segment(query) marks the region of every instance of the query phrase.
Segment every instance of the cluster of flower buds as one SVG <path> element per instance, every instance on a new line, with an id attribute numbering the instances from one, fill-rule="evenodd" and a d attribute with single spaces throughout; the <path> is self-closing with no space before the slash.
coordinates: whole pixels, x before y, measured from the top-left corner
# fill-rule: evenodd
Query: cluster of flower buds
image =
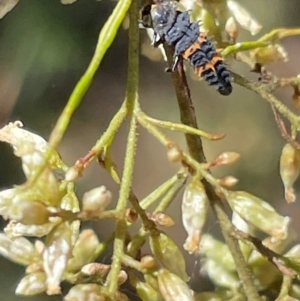
<path id="1" fill-rule="evenodd" d="M 290 203 L 295 202 L 296 198 L 293 187 L 294 182 L 296 181 L 299 175 L 300 171 L 300 150 L 296 149 L 288 143 L 283 147 L 280 159 L 280 173 L 282 181 L 284 186 L 285 192 L 285 198 L 288 203 Z"/>

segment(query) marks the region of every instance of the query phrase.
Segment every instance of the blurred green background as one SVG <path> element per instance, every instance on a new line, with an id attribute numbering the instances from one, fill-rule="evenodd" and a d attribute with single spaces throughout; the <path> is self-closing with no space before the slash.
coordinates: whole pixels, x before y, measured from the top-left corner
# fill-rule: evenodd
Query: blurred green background
<path id="1" fill-rule="evenodd" d="M 28 129 L 47 138 L 50 133 L 74 86 L 86 68 L 93 54 L 99 31 L 115 5 L 113 1 L 80 0 L 71 6 L 62 6 L 59 1 L 33 0 L 19 2 L 13 11 L 0 20 L 0 122 L 2 126 L 10 121 L 21 120 Z M 222 151 L 231 150 L 239 152 L 242 156 L 240 161 L 233 166 L 215 170 L 217 176 L 232 174 L 240 180 L 238 188 L 251 192 L 271 203 L 284 215 L 289 215 L 295 220 L 293 225 L 298 232 L 300 227 L 297 221 L 299 210 L 298 203 L 287 206 L 284 200 L 283 189 L 278 170 L 279 157 L 284 141 L 277 128 L 269 105 L 254 93 L 235 85 L 232 95 L 225 97 L 221 96 L 205 83 L 190 80 L 190 87 L 197 114 L 199 127 L 204 130 L 226 134 L 226 139 L 217 142 L 203 141 L 208 159 L 212 159 Z M 116 39 L 106 55 L 91 87 L 74 117 L 59 150 L 65 162 L 71 165 L 80 157 L 84 156 L 105 129 L 112 117 L 123 101 L 126 82 L 127 66 L 127 31 L 121 28 Z M 140 101 L 143 108 L 151 116 L 167 120 L 180 121 L 170 75 L 164 73 L 165 62 L 152 62 L 142 55 L 140 69 Z M 179 166 L 169 163 L 166 157 L 165 149 L 145 131 L 141 129 L 139 138 L 133 190 L 140 199 L 173 174 Z M 252 1 L 238 0 L 264 27 L 259 35 L 279 27 L 300 27 L 300 0 L 256 0 Z M 14 296 L 15 288 L 25 269 L 0 257 L 0 301 L 27 300 L 62 300 L 62 296 L 52 297 L 37 296 L 29 299 Z M 0 143 L 0 189 L 24 182 L 19 160 L 13 156 L 11 147 Z M 97 164 L 93 162 L 78 182 L 77 189 L 79 197 L 88 189 L 105 184 L 113 193 L 115 202 L 118 195 L 118 188 L 104 171 Z M 300 45 L 300 36 L 284 39 L 283 44 L 289 54 L 290 62 L 273 64 L 267 67 L 279 77 L 286 77 L 298 74 L 300 69 L 300 61 L 298 57 Z M 176 238 L 176 242 L 181 246 L 185 239 L 180 217 L 180 195 L 168 212 L 178 223 L 166 232 Z M 121 169 L 126 140 L 126 123 L 119 132 L 113 147 L 113 157 Z M 231 60 L 229 65 L 232 70 L 256 81 L 257 75 L 250 73 L 249 67 L 242 63 Z M 113 224 L 106 221 L 86 224 L 95 228 L 100 238 L 107 236 Z M 291 105 L 292 89 L 280 89 L 276 94 L 283 102 Z M 182 134 L 171 133 L 172 138 L 184 147 L 184 138 Z M 207 228 L 210 233 L 218 232 L 218 226 L 212 218 Z M 254 39 L 245 31 L 241 30 L 239 40 Z M 193 268 L 194 257 L 186 255 L 190 272 Z M 4 228 L 6 222 L 1 221 Z"/>

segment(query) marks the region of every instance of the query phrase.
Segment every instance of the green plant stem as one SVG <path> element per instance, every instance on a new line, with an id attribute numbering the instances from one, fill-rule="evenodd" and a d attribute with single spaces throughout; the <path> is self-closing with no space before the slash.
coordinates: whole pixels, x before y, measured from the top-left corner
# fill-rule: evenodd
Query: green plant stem
<path id="1" fill-rule="evenodd" d="M 246 296 L 249 301 L 256 301 L 261 300 L 253 281 L 252 275 L 247 265 L 242 253 L 237 239 L 232 235 L 234 232 L 234 228 L 227 215 L 221 199 L 216 194 L 214 189 L 207 181 L 203 181 L 207 195 L 210 200 L 211 206 L 218 220 L 224 237 L 230 251 L 235 261 L 236 269 L 242 284 Z M 183 63 L 181 62 L 176 71 L 172 73 L 172 77 L 175 89 L 179 107 L 181 120 L 182 123 L 192 127 L 197 128 L 197 124 L 195 112 L 192 102 L 183 67 Z M 185 134 L 188 147 L 190 153 L 193 158 L 200 163 L 204 163 L 207 162 L 205 156 L 201 139 L 199 136 Z M 166 46 L 165 48 L 169 64 L 171 66 L 173 62 L 173 50 Z"/>
<path id="2" fill-rule="evenodd" d="M 80 79 L 77 83 L 69 98 L 67 103 L 63 111 L 59 117 L 49 138 L 49 150 L 45 156 L 45 160 L 44 162 L 37 171 L 34 177 L 27 183 L 26 187 L 33 186 L 43 171 L 52 153 L 57 147 L 61 140 L 70 122 L 74 112 L 81 102 L 85 94 L 92 82 L 94 76 L 106 52 L 111 45 L 123 20 L 124 19 L 129 8 L 132 0 L 120 0 L 101 30 L 99 36 L 95 52 L 87 69 Z"/>
<path id="3" fill-rule="evenodd" d="M 138 24 L 139 2 L 137 0 L 132 2 L 129 13 L 130 18 L 129 39 L 128 71 L 127 79 L 126 100 L 126 105 L 128 113 L 131 119 L 130 120 L 129 133 L 127 142 L 124 166 L 121 183 L 118 202 L 116 208 L 120 212 L 125 214 L 127 201 L 130 195 L 132 180 L 137 139 L 137 120 L 135 114 L 139 110 L 138 97 L 138 76 L 139 58 L 138 54 L 139 48 L 139 31 Z M 113 258 L 110 272 L 107 278 L 106 285 L 111 296 L 113 297 L 118 288 L 118 280 L 117 278 L 121 268 L 122 258 L 124 253 L 126 230 L 126 221 L 125 219 L 117 221 L 115 234 Z"/>

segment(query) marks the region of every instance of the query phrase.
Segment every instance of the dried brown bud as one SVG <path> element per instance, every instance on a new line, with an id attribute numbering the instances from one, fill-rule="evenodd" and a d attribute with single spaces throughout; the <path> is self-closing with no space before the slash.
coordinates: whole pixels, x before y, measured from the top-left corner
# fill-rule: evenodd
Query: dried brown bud
<path id="1" fill-rule="evenodd" d="M 288 143 L 283 147 L 280 159 L 280 173 L 282 181 L 284 185 L 285 191 L 285 198 L 288 203 L 295 202 L 296 198 L 293 187 L 294 182 L 295 182 L 299 175 L 300 171 L 300 150 L 298 150 L 294 148 Z"/>
<path id="2" fill-rule="evenodd" d="M 136 222 L 138 218 L 138 214 L 136 212 L 133 208 L 128 208 L 125 213 L 126 221 L 130 223 L 132 223 Z"/>
<path id="3" fill-rule="evenodd" d="M 189 253 L 197 253 L 199 250 L 200 236 L 201 238 L 202 231 L 207 219 L 207 214 L 209 205 L 209 201 L 206 194 L 203 184 L 197 180 L 192 180 L 187 186 L 184 192 L 182 200 L 182 219 L 183 225 L 188 234 L 188 236 L 185 242 L 184 247 Z"/>
<path id="4" fill-rule="evenodd" d="M 111 201 L 112 196 L 110 191 L 107 190 L 105 186 L 102 186 L 95 188 L 85 193 L 83 196 L 82 202 L 83 206 L 83 211 L 87 212 L 94 215 L 98 214 L 104 211 Z"/>

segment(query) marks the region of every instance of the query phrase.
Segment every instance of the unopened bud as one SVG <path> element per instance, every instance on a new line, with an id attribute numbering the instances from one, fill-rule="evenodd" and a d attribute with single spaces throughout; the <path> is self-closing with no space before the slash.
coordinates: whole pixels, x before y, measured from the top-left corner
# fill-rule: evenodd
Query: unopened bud
<path id="1" fill-rule="evenodd" d="M 127 271 L 121 270 L 118 275 L 118 285 L 121 285 L 127 281 L 128 277 L 127 273 L 125 272 Z"/>
<path id="2" fill-rule="evenodd" d="M 142 268 L 146 268 L 146 269 L 154 267 L 156 263 L 154 257 L 150 255 L 145 255 L 147 256 L 143 256 L 140 261 L 141 263 Z"/>
<path id="3" fill-rule="evenodd" d="M 96 274 L 102 278 L 105 278 L 112 266 L 100 263 L 94 262 L 85 265 L 82 267 L 81 272 L 87 275 L 91 276 Z"/>
<path id="4" fill-rule="evenodd" d="M 228 188 L 232 187 L 238 183 L 238 179 L 232 176 L 226 176 L 218 180 L 219 184 L 224 187 L 228 187 Z"/>
<path id="5" fill-rule="evenodd" d="M 83 211 L 93 214 L 98 214 L 105 210 L 105 209 L 109 204 L 111 201 L 112 196 L 110 191 L 107 190 L 105 186 L 101 186 L 96 188 L 95 188 L 85 193 L 83 196 L 82 202 L 83 206 Z"/>
<path id="6" fill-rule="evenodd" d="M 199 251 L 199 247 L 200 239 L 202 231 L 207 219 L 207 214 L 209 205 L 209 201 L 206 194 L 203 184 L 199 180 L 194 180 L 188 184 L 184 192 L 182 200 L 182 219 L 183 225 L 188 234 L 187 238 L 184 245 L 184 249 L 190 253 L 195 253 Z"/>
<path id="7" fill-rule="evenodd" d="M 158 290 L 155 289 L 149 284 L 139 280 L 138 279 L 136 284 L 135 282 L 135 287 L 138 295 L 140 296 L 143 301 L 158 301 L 162 300 L 161 296 L 158 291 Z"/>
<path id="8" fill-rule="evenodd" d="M 175 223 L 173 219 L 168 215 L 164 213 L 160 212 L 156 213 L 151 213 L 147 214 L 148 218 L 150 219 L 158 225 L 161 226 L 169 227 L 174 225 Z"/>
<path id="9" fill-rule="evenodd" d="M 65 174 L 65 180 L 69 182 L 73 182 L 74 181 L 78 178 L 80 174 L 78 168 L 75 166 L 73 166 L 67 170 Z"/>
<path id="10" fill-rule="evenodd" d="M 49 214 L 49 213 L 46 206 L 41 203 L 37 202 L 25 201 L 23 201 L 19 203 L 12 204 L 7 214 L 9 219 L 15 220 L 25 225 L 40 225 L 44 224 L 48 222 Z"/>
<path id="11" fill-rule="evenodd" d="M 225 25 L 225 30 L 228 37 L 230 41 L 235 42 L 238 36 L 238 26 L 236 21 L 234 17 L 231 16 L 227 21 Z"/>
<path id="12" fill-rule="evenodd" d="M 280 173 L 282 181 L 284 185 L 285 193 L 285 198 L 288 203 L 293 203 L 296 199 L 296 198 L 293 187 L 294 182 L 295 182 L 299 175 L 300 171 L 300 150 L 298 150 L 293 147 L 288 143 L 283 147 L 280 159 Z"/>
<path id="13" fill-rule="evenodd" d="M 167 156 L 169 160 L 169 161 L 174 163 L 176 162 L 180 162 L 182 159 L 182 154 L 181 150 L 176 146 L 174 144 L 173 146 L 169 148 L 167 152 Z"/>
<path id="14" fill-rule="evenodd" d="M 16 289 L 16 294 L 19 295 L 33 295 L 41 293 L 45 291 L 47 287 L 46 284 L 46 274 L 43 272 L 37 272 L 39 273 L 35 273 L 29 274 L 22 278 L 18 285 Z"/>
<path id="15" fill-rule="evenodd" d="M 222 153 L 216 158 L 212 161 L 210 165 L 213 166 L 220 166 L 229 165 L 236 162 L 240 157 L 240 154 L 236 152 L 226 152 Z"/>
<path id="16" fill-rule="evenodd" d="M 158 281 L 159 289 L 165 301 L 194 301 L 194 297 L 192 292 L 186 282 L 184 282 L 181 278 L 165 269 L 161 269 L 158 273 L 157 279 Z"/>
<path id="17" fill-rule="evenodd" d="M 275 238 L 276 239 L 286 239 L 288 234 L 288 227 L 290 222 L 290 218 L 279 215 L 271 205 L 257 197 L 243 191 L 228 191 L 226 197 L 231 208 L 242 218 L 253 225 L 257 228 Z"/>

